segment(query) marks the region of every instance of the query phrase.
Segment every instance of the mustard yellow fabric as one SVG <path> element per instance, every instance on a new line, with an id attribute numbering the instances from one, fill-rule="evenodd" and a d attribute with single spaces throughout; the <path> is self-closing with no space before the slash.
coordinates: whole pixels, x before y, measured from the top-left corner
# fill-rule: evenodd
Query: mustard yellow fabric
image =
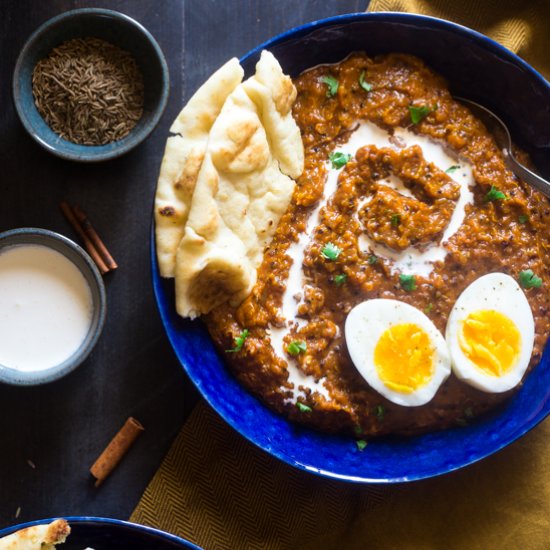
<path id="1" fill-rule="evenodd" d="M 421 550 L 425 549 L 468 550 L 545 550 L 550 548 L 550 421 L 546 421 L 510 447 L 474 465 L 438 478 L 397 486 L 359 486 L 320 478 L 289 467 L 257 449 L 233 431 L 204 403 L 200 403 L 187 421 L 130 519 L 180 535 L 207 549 L 318 549 Z M 550 70 L 550 1 L 492 0 L 372 0 L 369 11 L 408 11 L 449 19 L 479 30 L 497 40 L 524 58 L 549 78 Z"/>

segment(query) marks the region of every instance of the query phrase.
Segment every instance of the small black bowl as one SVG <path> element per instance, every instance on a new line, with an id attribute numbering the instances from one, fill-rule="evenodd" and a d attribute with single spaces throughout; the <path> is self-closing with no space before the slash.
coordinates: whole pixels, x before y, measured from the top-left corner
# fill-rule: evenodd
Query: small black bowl
<path id="1" fill-rule="evenodd" d="M 65 159 L 84 162 L 97 162 L 119 157 L 132 149 L 146 139 L 156 126 L 166 106 L 169 93 L 169 76 L 167 64 L 159 45 L 150 33 L 140 24 L 128 16 L 112 10 L 93 8 L 85 8 L 66 12 L 49 20 L 36 30 L 26 42 L 17 59 L 13 77 L 13 97 L 17 113 L 23 125 L 34 140 L 51 153 Z M 95 36 L 128 51 L 134 58 L 143 75 L 144 85 L 144 109 L 142 118 L 134 128 L 126 137 L 105 145 L 93 146 L 75 144 L 62 138 L 49 127 L 36 108 L 32 91 L 32 73 L 37 62 L 47 56 L 55 47 L 68 40 Z"/>

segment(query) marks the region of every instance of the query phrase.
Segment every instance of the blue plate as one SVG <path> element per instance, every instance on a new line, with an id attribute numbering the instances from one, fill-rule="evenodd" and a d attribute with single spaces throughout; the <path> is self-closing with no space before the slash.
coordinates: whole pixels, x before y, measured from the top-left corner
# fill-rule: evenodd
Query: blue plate
<path id="1" fill-rule="evenodd" d="M 77 517 L 65 517 L 71 528 L 71 533 L 66 543 L 62 545 L 63 550 L 82 550 L 88 546 L 97 550 L 154 550 L 201 550 L 199 547 L 181 538 L 153 528 L 115 519 L 81 516 Z M 8 535 L 18 530 L 36 525 L 49 523 L 58 518 L 51 518 L 21 524 L 0 530 L 0 538 Z"/>
<path id="2" fill-rule="evenodd" d="M 160 279 L 153 235 L 152 242 L 153 284 L 160 312 L 167 334 L 181 364 L 206 400 L 228 424 L 257 446 L 292 466 L 328 477 L 363 483 L 391 483 L 422 479 L 443 474 L 475 462 L 509 445 L 544 419 L 550 411 L 550 349 L 548 345 L 542 361 L 527 378 L 522 388 L 500 409 L 469 426 L 408 438 L 392 438 L 371 441 L 361 453 L 352 439 L 319 433 L 294 424 L 270 410 L 241 386 L 224 365 L 202 323 L 182 320 L 175 312 L 173 281 Z M 386 13 L 345 15 L 308 24 L 278 36 L 248 53 L 240 60 L 247 74 L 251 74 L 262 49 L 270 49 L 279 60 L 284 70 L 294 76 L 307 68 L 318 64 L 339 61 L 352 51 L 363 50 L 370 54 L 405 52 L 419 56 L 449 81 L 452 93 L 478 101 L 497 112 L 510 125 L 515 140 L 530 153 L 542 173 L 550 176 L 550 84 L 538 73 L 513 53 L 481 34 L 450 22 L 417 15 Z"/>

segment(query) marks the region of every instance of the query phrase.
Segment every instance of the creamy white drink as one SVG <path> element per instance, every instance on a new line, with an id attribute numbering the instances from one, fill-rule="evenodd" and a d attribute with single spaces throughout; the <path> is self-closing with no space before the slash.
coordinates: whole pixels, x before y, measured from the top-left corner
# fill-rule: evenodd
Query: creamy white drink
<path id="1" fill-rule="evenodd" d="M 23 371 L 38 371 L 58 365 L 71 356 L 85 339 L 91 324 L 92 314 L 92 298 L 89 286 L 79 269 L 61 253 L 43 245 L 17 245 L 0 251 L 0 365 Z"/>

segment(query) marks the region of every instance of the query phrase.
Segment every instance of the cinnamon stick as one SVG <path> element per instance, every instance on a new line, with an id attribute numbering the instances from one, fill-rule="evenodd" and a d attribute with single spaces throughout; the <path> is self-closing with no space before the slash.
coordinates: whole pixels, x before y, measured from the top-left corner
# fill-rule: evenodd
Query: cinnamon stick
<path id="1" fill-rule="evenodd" d="M 134 417 L 129 417 L 124 425 L 114 437 L 89 470 L 94 478 L 96 478 L 95 487 L 99 487 L 111 473 L 140 434 L 144 431 L 144 427 Z"/>
<path id="2" fill-rule="evenodd" d="M 80 223 L 84 231 L 88 236 L 101 256 L 110 271 L 117 269 L 118 266 L 103 242 L 95 230 L 83 209 L 77 205 L 73 206 L 73 211 L 77 219 Z"/>
<path id="3" fill-rule="evenodd" d="M 96 264 L 102 274 L 108 273 L 109 269 L 101 257 L 101 256 L 91 240 L 80 225 L 71 208 L 65 201 L 60 203 L 60 207 L 65 217 L 82 240 L 86 249 Z"/>

